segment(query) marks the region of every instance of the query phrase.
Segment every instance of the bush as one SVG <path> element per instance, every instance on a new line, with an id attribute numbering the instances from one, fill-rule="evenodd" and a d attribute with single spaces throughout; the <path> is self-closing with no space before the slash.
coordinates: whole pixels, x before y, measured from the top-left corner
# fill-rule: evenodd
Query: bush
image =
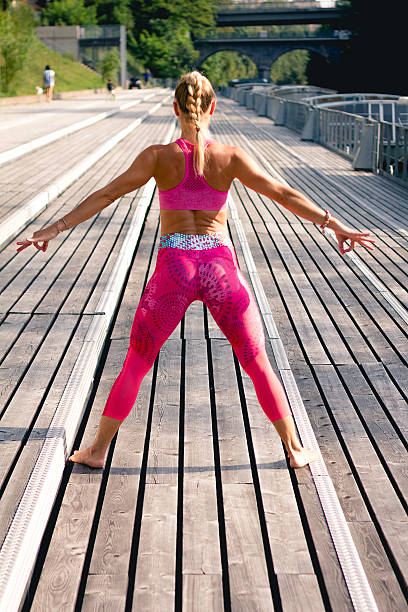
<path id="1" fill-rule="evenodd" d="M 106 53 L 102 59 L 98 64 L 98 71 L 102 74 L 102 78 L 105 80 L 109 78 L 116 79 L 120 68 L 120 58 L 118 49 L 115 46 Z"/>
<path id="2" fill-rule="evenodd" d="M 5 93 L 10 91 L 26 61 L 30 47 L 34 39 L 35 18 L 31 10 L 28 6 L 21 4 L 16 4 L 18 5 L 5 11 L 0 11 L 0 83 L 1 90 Z"/>

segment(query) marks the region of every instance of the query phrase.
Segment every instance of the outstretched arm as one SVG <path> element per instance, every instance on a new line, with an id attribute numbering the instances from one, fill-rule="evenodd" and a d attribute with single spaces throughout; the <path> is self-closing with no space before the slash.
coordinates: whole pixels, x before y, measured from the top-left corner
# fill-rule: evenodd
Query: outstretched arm
<path id="1" fill-rule="evenodd" d="M 257 192 L 279 203 L 292 212 L 307 220 L 321 225 L 327 220 L 325 211 L 315 204 L 299 191 L 284 185 L 273 179 L 260 168 L 253 158 L 240 149 L 236 147 L 234 159 L 234 178 L 238 178 L 242 183 Z M 370 232 L 361 233 L 346 225 L 330 215 L 330 219 L 326 226 L 335 232 L 338 242 L 339 250 L 343 254 L 354 249 L 356 243 L 372 250 L 373 239 L 369 238 Z M 344 242 L 350 239 L 350 246 L 345 247 Z"/>
<path id="2" fill-rule="evenodd" d="M 134 161 L 127 170 L 108 184 L 90 195 L 75 208 L 64 216 L 63 221 L 56 222 L 44 228 L 33 233 L 32 237 L 26 239 L 22 242 L 17 242 L 19 252 L 23 250 L 32 244 L 39 250 L 46 251 L 50 240 L 56 237 L 60 232 L 77 225 L 93 216 L 112 203 L 121 196 L 134 190 L 147 183 L 155 174 L 158 146 L 151 146 L 143 151 Z"/>

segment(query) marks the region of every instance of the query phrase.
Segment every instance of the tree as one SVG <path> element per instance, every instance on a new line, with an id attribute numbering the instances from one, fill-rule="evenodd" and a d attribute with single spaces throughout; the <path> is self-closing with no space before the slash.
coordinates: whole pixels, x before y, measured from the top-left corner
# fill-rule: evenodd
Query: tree
<path id="1" fill-rule="evenodd" d="M 217 89 L 228 84 L 230 80 L 238 78 L 257 78 L 257 69 L 255 64 L 249 57 L 241 55 L 237 52 L 233 51 L 221 51 L 209 57 L 203 64 L 202 69 L 213 85 Z"/>
<path id="2" fill-rule="evenodd" d="M 18 77 L 19 72 L 23 67 L 27 57 L 28 52 L 34 36 L 35 19 L 31 10 L 27 5 L 19 4 L 5 11 L 0 11 L 0 70 L 1 88 L 4 93 L 10 92 L 13 83 Z"/>
<path id="3" fill-rule="evenodd" d="M 41 12 L 42 22 L 45 25 L 55 25 L 59 26 L 70 25 L 95 25 L 98 23 L 96 15 L 96 6 L 85 6 L 84 0 L 55 0 L 49 3 Z"/>
<path id="4" fill-rule="evenodd" d="M 278 85 L 285 84 L 307 84 L 308 80 L 306 74 L 307 65 L 309 60 L 309 52 L 305 50 L 297 49 L 286 53 L 279 57 L 272 66 L 271 71 L 271 80 Z"/>
<path id="5" fill-rule="evenodd" d="M 101 73 L 104 80 L 106 80 L 109 78 L 116 79 L 120 68 L 120 58 L 118 50 L 116 47 L 112 47 L 104 56 L 98 64 L 98 69 Z"/>
<path id="6" fill-rule="evenodd" d="M 214 22 L 214 12 L 215 0 L 196 0 L 193 4 L 188 0 L 152 0 L 148 2 L 144 0 L 131 0 L 131 10 L 137 17 L 129 42 L 129 47 L 131 51 L 145 66 L 149 66 L 155 76 L 168 77 L 176 77 L 193 67 L 198 54 L 195 50 L 192 40 L 194 36 L 204 35 L 206 31 Z"/>
<path id="7" fill-rule="evenodd" d="M 86 5 L 93 6 L 96 11 L 97 23 L 100 25 L 106 25 L 117 24 L 126 25 L 130 32 L 134 26 L 134 20 L 130 5 L 130 0 L 85 0 Z"/>

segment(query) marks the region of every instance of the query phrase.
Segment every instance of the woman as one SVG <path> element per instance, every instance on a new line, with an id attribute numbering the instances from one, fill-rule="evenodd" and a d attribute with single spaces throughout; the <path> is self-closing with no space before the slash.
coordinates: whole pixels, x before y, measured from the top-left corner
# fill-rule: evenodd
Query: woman
<path id="1" fill-rule="evenodd" d="M 50 65 L 46 65 L 43 74 L 43 84 L 46 94 L 46 101 L 51 103 L 52 99 L 52 95 L 53 89 L 55 85 L 55 71 L 50 69 Z"/>
<path id="2" fill-rule="evenodd" d="M 62 219 L 18 243 L 20 251 L 33 244 L 37 249 L 46 251 L 49 241 L 65 230 L 85 221 L 121 196 L 142 186 L 152 177 L 156 180 L 160 198 L 161 238 L 155 271 L 147 285 L 136 312 L 131 332 L 129 348 L 122 369 L 111 390 L 93 445 L 83 450 L 74 452 L 69 460 L 95 467 L 102 467 L 109 444 L 134 404 L 142 379 L 151 367 L 161 346 L 178 324 L 190 303 L 198 298 L 207 305 L 217 323 L 231 343 L 241 365 L 253 381 L 260 404 L 284 443 L 292 467 L 301 467 L 319 457 L 315 450 L 302 448 L 297 436 L 287 399 L 266 355 L 262 321 L 252 293 L 237 264 L 236 256 L 227 232 L 227 200 L 228 190 L 234 178 L 258 192 L 280 203 L 290 211 L 310 221 L 332 229 L 336 234 L 341 254 L 352 250 L 357 243 L 371 249 L 369 234 L 355 231 L 323 211 L 300 193 L 273 180 L 240 148 L 221 144 L 207 139 L 210 118 L 215 110 L 215 95 L 209 81 L 197 71 L 181 77 L 175 92 L 174 110 L 181 126 L 181 139 L 167 145 L 153 145 L 144 150 L 125 172 L 106 186 L 92 194 Z M 348 238 L 352 242 L 348 248 L 343 245 Z"/>

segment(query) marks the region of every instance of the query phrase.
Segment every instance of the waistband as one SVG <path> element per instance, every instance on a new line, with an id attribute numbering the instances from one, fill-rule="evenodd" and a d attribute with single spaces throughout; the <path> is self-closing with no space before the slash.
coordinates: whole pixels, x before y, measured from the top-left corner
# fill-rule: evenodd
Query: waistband
<path id="1" fill-rule="evenodd" d="M 228 235 L 220 232 L 221 233 L 217 233 L 198 235 L 194 235 L 175 233 L 162 235 L 160 238 L 159 249 L 166 248 L 176 248 L 186 250 L 205 250 L 215 248 L 221 246 L 225 246 L 232 247 L 232 243 Z"/>

